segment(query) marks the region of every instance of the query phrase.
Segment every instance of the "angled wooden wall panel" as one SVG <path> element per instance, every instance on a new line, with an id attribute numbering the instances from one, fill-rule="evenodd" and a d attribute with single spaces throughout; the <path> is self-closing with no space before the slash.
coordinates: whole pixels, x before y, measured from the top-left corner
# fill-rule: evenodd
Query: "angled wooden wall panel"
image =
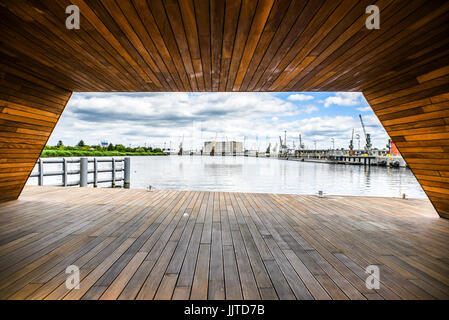
<path id="1" fill-rule="evenodd" d="M 432 70 L 426 67 L 426 72 L 422 74 L 416 74 L 417 68 L 413 70 L 416 77 L 400 82 L 395 86 L 393 81 L 387 88 L 384 81 L 364 90 L 365 97 L 370 104 L 389 135 L 395 143 L 424 190 L 441 216 L 449 218 L 449 63 L 448 65 Z"/>
<path id="2" fill-rule="evenodd" d="M 16 199 L 20 194 L 39 156 L 72 93 L 44 81 L 21 70 L 10 68 L 3 66 L 2 70 L 9 70 L 1 74 L 0 99 L 0 201 Z"/>

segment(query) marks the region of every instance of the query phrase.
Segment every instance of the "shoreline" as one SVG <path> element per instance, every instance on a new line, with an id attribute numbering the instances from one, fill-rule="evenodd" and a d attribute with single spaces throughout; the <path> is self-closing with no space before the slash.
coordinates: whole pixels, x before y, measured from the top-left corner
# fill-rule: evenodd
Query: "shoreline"
<path id="1" fill-rule="evenodd" d="M 62 151 L 48 150 L 44 150 L 39 157 L 44 158 L 55 158 L 59 157 L 63 158 L 78 157 L 111 157 L 118 156 L 116 157 L 125 156 L 165 156 L 169 155 L 165 153 L 141 152 L 127 152 L 105 151 Z"/>

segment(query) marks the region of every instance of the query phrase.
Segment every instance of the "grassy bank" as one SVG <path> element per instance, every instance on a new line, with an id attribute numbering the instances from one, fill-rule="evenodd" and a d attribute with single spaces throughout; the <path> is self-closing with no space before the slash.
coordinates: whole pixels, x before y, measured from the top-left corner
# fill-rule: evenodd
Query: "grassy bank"
<path id="1" fill-rule="evenodd" d="M 117 156 L 159 156 L 167 155 L 163 152 L 129 152 L 123 151 L 125 152 L 115 151 L 102 151 L 94 150 L 90 151 L 84 150 L 43 150 L 41 157 L 89 157 L 110 156 L 108 157 Z"/>
<path id="2" fill-rule="evenodd" d="M 82 139 L 76 146 L 64 146 L 61 140 L 56 146 L 46 146 L 41 154 L 41 157 L 99 157 L 104 156 L 108 157 L 119 156 L 159 156 L 168 155 L 159 148 L 145 147 L 126 147 L 120 144 L 113 145 L 111 142 L 108 146 L 92 145 L 90 146 L 85 144 Z"/>

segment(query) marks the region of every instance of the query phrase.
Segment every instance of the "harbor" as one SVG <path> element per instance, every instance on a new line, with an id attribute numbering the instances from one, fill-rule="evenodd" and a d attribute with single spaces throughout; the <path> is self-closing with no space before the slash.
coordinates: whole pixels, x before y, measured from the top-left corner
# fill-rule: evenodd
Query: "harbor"
<path id="1" fill-rule="evenodd" d="M 181 156 L 185 155 L 196 156 L 235 156 L 275 158 L 286 160 L 334 164 L 357 165 L 391 167 L 408 167 L 406 163 L 392 139 L 388 139 L 384 148 L 373 148 L 371 138 L 371 134 L 367 132 L 361 115 L 359 115 L 365 145 L 361 149 L 360 142 L 361 138 L 359 134 L 354 135 L 354 128 L 352 131 L 352 135 L 347 148 L 335 148 L 335 139 L 331 138 L 332 144 L 332 148 L 317 148 L 316 140 L 314 143 L 314 148 L 307 148 L 303 141 L 301 133 L 299 133 L 297 143 L 295 143 L 295 139 L 287 139 L 287 131 L 284 131 L 284 137 L 279 136 L 279 145 L 277 141 L 272 148 L 272 142 L 269 141 L 265 151 L 260 151 L 258 142 L 256 148 L 251 149 L 245 144 L 246 136 L 243 141 L 227 140 L 217 141 L 218 134 L 215 135 L 215 139 L 211 141 L 205 141 L 200 150 L 196 149 L 184 150 L 184 135 L 181 139 L 178 150 L 166 149 L 166 142 L 163 149 L 167 154 Z M 355 137 L 358 141 L 358 148 L 355 148 Z"/>
<path id="2" fill-rule="evenodd" d="M 170 153 L 170 155 L 197 156 L 237 156 L 269 158 L 275 158 L 281 160 L 285 160 L 309 162 L 334 164 L 357 165 L 391 167 L 408 167 L 402 156 L 399 153 L 391 154 L 384 150 L 367 154 L 362 151 L 353 151 L 351 156 L 350 150 L 335 150 L 325 149 L 323 150 L 294 150 L 294 152 L 282 153 L 274 153 L 260 152 L 256 150 L 245 150 L 245 152 L 222 152 L 212 155 L 196 151 L 189 151 L 181 153 L 177 152 Z"/>
<path id="3" fill-rule="evenodd" d="M 332 148 L 318 149 L 315 141 L 313 149 L 307 148 L 300 132 L 296 144 L 293 138 L 287 139 L 287 130 L 274 146 L 269 141 L 264 153 L 258 149 L 250 149 L 246 143 L 246 136 L 243 141 L 231 140 L 217 140 L 218 132 L 213 140 L 203 141 L 201 150 L 184 150 L 184 134 L 176 151 L 164 144 L 164 148 L 152 147 L 126 147 L 120 144 L 114 145 L 103 140 L 97 146 L 86 146 L 82 139 L 76 147 L 65 147 L 61 140 L 56 147 L 46 147 L 54 152 L 59 152 L 63 149 L 70 149 L 72 153 L 83 149 L 85 153 L 96 153 L 128 151 L 133 157 L 114 157 L 110 158 L 94 157 L 39 159 L 28 180 L 28 184 L 35 184 L 33 178 L 37 178 L 37 185 L 69 186 L 76 185 L 83 187 L 90 185 L 96 186 L 122 186 L 126 188 L 177 190 L 213 191 L 267 192 L 310 194 L 323 193 L 351 195 L 398 196 L 424 197 L 424 193 L 392 140 L 390 138 L 383 149 L 373 148 L 370 134 L 366 129 L 361 115 L 358 116 L 363 130 L 365 143 L 362 150 L 360 143 L 360 135 L 354 136 L 354 127 L 349 142 L 349 148 L 335 148 L 335 138 L 331 138 Z M 407 181 L 403 189 L 402 182 L 389 189 L 390 181 L 397 181 L 396 176 L 403 177 L 400 181 Z M 369 170 L 373 166 L 404 170 L 396 172 L 377 170 Z M 153 151 L 170 157 L 139 156 Z M 340 168 L 330 167 L 326 170 L 318 166 L 322 164 L 329 165 L 345 165 Z M 278 185 L 283 175 L 296 178 Z M 44 173 L 44 164 L 55 165 L 52 171 Z M 278 163 L 267 165 L 267 159 L 280 161 Z M 364 167 L 363 171 L 350 169 L 350 166 Z M 351 177 L 361 177 L 353 179 L 345 185 L 348 173 Z M 69 181 L 69 175 L 79 175 L 78 179 Z M 336 188 L 329 180 L 330 175 L 337 183 Z M 44 176 L 50 177 L 50 183 L 43 183 Z M 240 158 L 259 158 L 249 162 Z M 371 184 L 375 185 L 364 193 L 364 189 Z M 134 164 L 131 171 L 131 158 L 135 159 Z M 355 137 L 359 141 L 355 149 Z M 245 181 L 253 187 L 245 187 Z M 283 165 L 285 161 L 294 163 Z M 54 176 L 63 176 L 56 180 Z M 190 160 L 183 160 L 187 155 Z M 309 172 L 316 173 L 309 177 Z M 378 189 L 385 189 L 380 194 Z"/>
<path id="4" fill-rule="evenodd" d="M 370 135 L 366 130 L 360 114 L 360 121 L 365 137 L 365 145 L 361 147 L 360 136 L 356 135 L 358 142 L 355 148 L 353 128 L 348 148 L 336 148 L 332 137 L 332 148 L 320 149 L 314 142 L 314 148 L 308 148 L 304 142 L 302 134 L 298 134 L 297 141 L 285 132 L 274 145 L 266 138 L 267 147 L 263 153 L 258 148 L 252 148 L 244 136 L 243 141 L 233 140 L 218 140 L 218 132 L 212 140 L 201 141 L 201 150 L 185 149 L 184 134 L 177 149 L 167 148 L 167 142 L 161 149 L 157 146 L 129 147 L 119 144 L 115 145 L 104 140 L 97 145 L 87 146 L 82 139 L 75 147 L 64 146 L 61 140 L 58 146 L 46 148 L 51 152 L 62 152 L 66 149 L 75 154 L 79 152 L 98 154 L 113 152 L 132 155 L 124 157 L 71 157 L 39 158 L 26 184 L 43 186 L 118 187 L 154 190 L 225 191 L 269 193 L 302 194 L 306 195 L 317 194 L 424 198 L 425 194 L 392 140 L 388 140 L 384 148 L 373 148 Z M 153 156 L 144 155 L 155 151 L 163 155 Z M 192 138 L 190 145 L 195 144 Z"/>
<path id="5" fill-rule="evenodd" d="M 291 161 L 276 157 L 234 156 L 185 156 L 172 155 L 163 157 L 159 156 L 148 156 L 116 157 L 115 187 L 122 187 L 125 178 L 122 159 L 129 159 L 129 175 L 126 179 L 131 189 L 212 191 L 223 192 L 272 193 L 315 195 L 320 191 L 327 195 L 376 196 L 401 198 L 404 194 L 409 198 L 424 198 L 425 194 L 410 169 L 402 167 L 397 168 L 373 166 L 353 166 L 315 162 Z M 42 160 L 53 162 L 44 164 L 44 171 L 55 175 L 43 177 L 43 186 L 64 186 L 64 176 L 55 174 L 64 172 L 61 158 L 46 158 Z M 112 178 L 112 163 L 110 158 L 97 158 L 97 182 L 98 187 L 111 188 Z M 67 164 L 67 171 L 74 173 L 66 180 L 69 185 L 79 185 L 79 176 L 80 168 L 79 159 L 68 158 L 75 162 Z M 86 185 L 93 188 L 95 180 L 94 158 L 88 158 Z M 27 185 L 39 185 L 39 165 L 35 166 Z"/>

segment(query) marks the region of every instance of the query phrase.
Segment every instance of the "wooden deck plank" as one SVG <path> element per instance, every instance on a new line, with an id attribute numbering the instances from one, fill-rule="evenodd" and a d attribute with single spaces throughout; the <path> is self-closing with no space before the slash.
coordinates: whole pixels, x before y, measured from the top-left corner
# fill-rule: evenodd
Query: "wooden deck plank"
<path id="1" fill-rule="evenodd" d="M 210 259 L 210 244 L 200 244 L 198 255 L 198 258 L 196 266 L 190 299 L 195 300 L 207 300 L 208 296 L 209 271 Z"/>
<path id="2" fill-rule="evenodd" d="M 214 193 L 214 208 L 213 219 L 217 219 L 218 221 L 213 222 L 212 227 L 211 252 L 210 261 L 209 280 L 208 299 L 213 300 L 221 300 L 225 298 L 224 275 L 223 247 L 222 242 L 222 235 L 221 224 L 219 220 L 219 217 L 215 218 L 219 213 L 217 206 L 218 206 L 218 197 L 217 193 Z"/>
<path id="3" fill-rule="evenodd" d="M 0 253 L 2 257 L 0 264 L 0 296 L 5 299 L 281 299 L 449 299 L 449 269 L 447 262 L 449 237 L 449 221 L 439 218 L 427 200 L 365 197 L 328 196 L 323 198 L 312 196 L 183 191 L 156 191 L 109 189 L 42 187 L 26 187 L 21 199 L 0 204 Z M 365 287 L 365 268 L 371 264 L 378 265 L 381 271 L 381 286 L 379 290 L 371 290 Z M 65 285 L 67 265 L 77 265 L 80 269 L 80 290 L 68 290 Z"/>

